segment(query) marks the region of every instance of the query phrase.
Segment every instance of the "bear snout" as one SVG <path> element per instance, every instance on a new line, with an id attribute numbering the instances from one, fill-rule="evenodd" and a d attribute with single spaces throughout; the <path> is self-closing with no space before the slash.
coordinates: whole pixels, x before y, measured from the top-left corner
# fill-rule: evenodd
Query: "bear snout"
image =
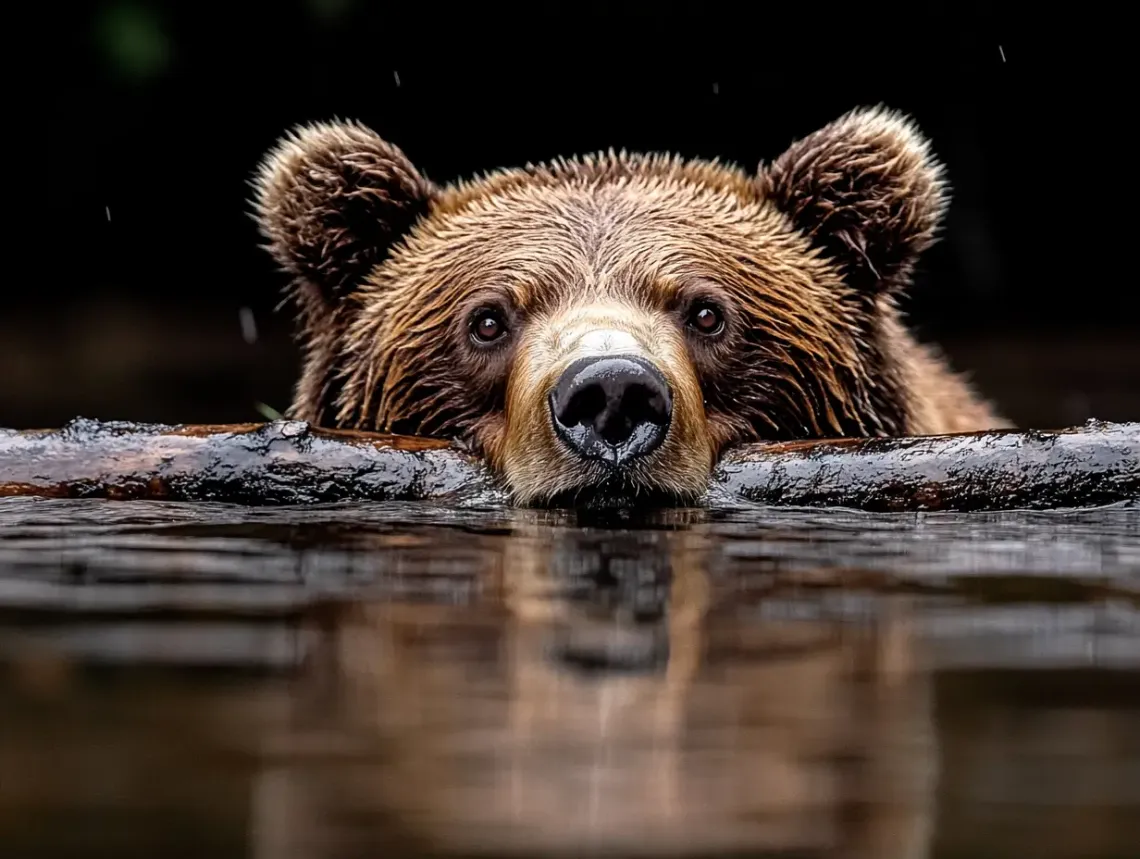
<path id="1" fill-rule="evenodd" d="M 670 386 L 660 371 L 647 359 L 634 355 L 588 356 L 574 361 L 565 370 L 549 396 L 550 414 L 555 433 L 568 448 L 585 459 L 598 460 L 612 466 L 621 466 L 658 448 L 667 436 L 672 416 L 673 398 Z"/>

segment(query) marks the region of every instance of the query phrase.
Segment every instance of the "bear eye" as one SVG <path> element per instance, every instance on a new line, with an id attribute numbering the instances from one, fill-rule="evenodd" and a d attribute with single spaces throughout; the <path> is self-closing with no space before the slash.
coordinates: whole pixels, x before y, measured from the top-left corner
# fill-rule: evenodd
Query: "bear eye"
<path id="1" fill-rule="evenodd" d="M 696 331 L 704 335 L 715 335 L 721 333 L 724 328 L 724 319 L 723 314 L 717 306 L 710 302 L 698 302 L 691 308 L 688 318 L 688 325 Z"/>
<path id="2" fill-rule="evenodd" d="M 507 330 L 501 314 L 496 310 L 483 309 L 474 315 L 471 325 L 471 335 L 476 342 L 483 344 L 493 343 L 505 335 Z"/>

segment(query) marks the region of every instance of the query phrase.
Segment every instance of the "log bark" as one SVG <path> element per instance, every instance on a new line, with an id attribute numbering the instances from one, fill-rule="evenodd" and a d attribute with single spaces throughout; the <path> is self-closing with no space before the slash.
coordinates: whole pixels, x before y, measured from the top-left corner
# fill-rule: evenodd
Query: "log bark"
<path id="1" fill-rule="evenodd" d="M 1048 509 L 1098 506 L 1140 500 L 1140 423 L 1108 423 L 1091 421 L 1082 426 L 1056 431 L 1000 431 L 903 438 L 842 439 L 826 441 L 803 441 L 747 446 L 729 452 L 714 470 L 712 493 L 773 505 L 844 507 L 876 512 L 935 510 L 972 511 L 1011 509 Z"/>
<path id="2" fill-rule="evenodd" d="M 58 498 L 101 498 L 127 500 L 215 501 L 250 505 L 305 504 L 342 501 L 460 499 L 497 494 L 492 475 L 477 458 L 460 451 L 446 441 L 318 428 L 300 421 L 280 421 L 264 424 L 175 426 L 76 419 L 60 430 L 0 431 L 0 496 L 35 495 Z"/>
<path id="3" fill-rule="evenodd" d="M 503 503 L 507 496 L 478 458 L 444 441 L 325 429 L 290 420 L 265 424 L 169 426 L 78 419 L 59 430 L 0 431 L 0 496 L 215 501 L 252 505 L 393 500 Z M 729 451 L 714 470 L 707 501 L 714 505 L 748 502 L 777 505 L 845 507 L 873 511 L 1043 509 L 1140 502 L 1140 423 L 1091 423 L 1050 433 L 1005 431 L 892 439 L 849 439 L 751 444 Z"/>

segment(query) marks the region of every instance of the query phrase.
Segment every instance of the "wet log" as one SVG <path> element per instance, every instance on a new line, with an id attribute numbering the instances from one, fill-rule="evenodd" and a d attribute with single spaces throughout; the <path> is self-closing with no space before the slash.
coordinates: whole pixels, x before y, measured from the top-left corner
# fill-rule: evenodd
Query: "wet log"
<path id="1" fill-rule="evenodd" d="M 712 494 L 773 505 L 844 507 L 875 512 L 937 510 L 966 512 L 987 510 L 1076 508 L 1140 501 L 1140 423 L 1110 423 L 1090 421 L 1085 425 L 1057 431 L 999 431 L 915 437 L 801 441 L 745 446 L 728 453 L 713 472 Z"/>
<path id="2" fill-rule="evenodd" d="M 444 441 L 317 428 L 303 422 L 282 421 L 265 424 L 172 426 L 77 420 L 58 430 L 0 431 L 0 497 L 22 495 L 47 497 L 211 501 L 252 505 L 391 500 L 435 500 L 456 503 L 502 503 L 507 497 L 480 459 Z M 872 511 L 1041 509 L 1083 507 L 1140 501 L 1140 423 L 1091 423 L 1060 431 L 1004 431 L 888 439 L 848 439 L 749 444 L 728 452 L 714 470 L 707 501 L 715 505 L 751 502 L 775 505 L 844 507 Z"/>
<path id="3" fill-rule="evenodd" d="M 295 421 L 234 425 L 163 425 L 97 421 L 80 418 L 58 430 L 0 431 L 0 496 L 34 495 L 58 498 L 101 498 L 128 500 L 215 501 L 249 505 L 294 504 L 378 500 L 466 499 L 497 494 L 493 479 L 480 460 L 441 440 L 326 429 Z"/>

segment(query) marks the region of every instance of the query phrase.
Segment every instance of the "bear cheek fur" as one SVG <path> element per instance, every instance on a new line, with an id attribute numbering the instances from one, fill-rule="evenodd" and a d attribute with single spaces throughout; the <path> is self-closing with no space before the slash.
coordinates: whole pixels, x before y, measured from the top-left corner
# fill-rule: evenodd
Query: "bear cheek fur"
<path id="1" fill-rule="evenodd" d="M 504 433 L 488 439 L 484 449 L 493 466 L 502 472 L 519 502 L 535 503 L 561 493 L 604 482 L 611 473 L 608 466 L 581 458 L 568 450 L 554 432 L 548 396 L 570 363 L 588 354 L 580 345 L 583 334 L 604 329 L 627 333 L 639 344 L 638 350 L 620 349 L 612 354 L 638 354 L 650 360 L 667 380 L 673 395 L 673 408 L 669 431 L 660 448 L 632 464 L 625 476 L 627 483 L 643 490 L 665 491 L 683 497 L 698 497 L 706 486 L 714 455 L 699 382 L 680 333 L 665 315 L 641 310 L 624 303 L 573 306 L 530 322 L 516 349 L 507 388 Z"/>

